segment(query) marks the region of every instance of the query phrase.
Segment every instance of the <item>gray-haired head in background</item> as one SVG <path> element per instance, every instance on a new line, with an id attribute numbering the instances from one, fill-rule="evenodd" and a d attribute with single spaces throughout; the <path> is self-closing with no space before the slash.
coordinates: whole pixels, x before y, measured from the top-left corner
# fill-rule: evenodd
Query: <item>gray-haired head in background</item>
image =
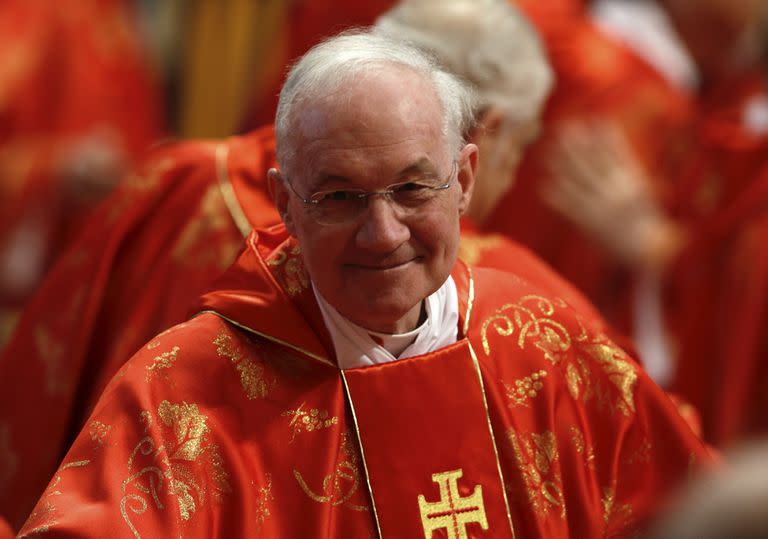
<path id="1" fill-rule="evenodd" d="M 447 68 L 468 81 L 475 87 L 481 106 L 494 106 L 503 109 L 508 117 L 522 123 L 538 117 L 553 85 L 554 75 L 536 31 L 522 14 L 506 0 L 404 0 L 379 18 L 374 26 L 382 34 L 408 40 L 420 47 L 432 51 Z"/>
<path id="2" fill-rule="evenodd" d="M 353 29 L 330 38 L 315 46 L 293 65 L 280 94 L 275 123 L 277 144 L 277 160 L 285 174 L 292 174 L 296 154 L 291 133 L 295 120 L 305 111 L 308 104 L 321 103 L 328 99 L 343 99 L 345 83 L 367 73 L 374 72 L 384 64 L 394 64 L 406 67 L 430 80 L 442 105 L 444 117 L 443 131 L 449 144 L 458 149 L 464 144 L 463 137 L 472 123 L 475 109 L 474 93 L 466 83 L 448 71 L 430 54 L 404 41 L 378 34 L 369 29 Z"/>

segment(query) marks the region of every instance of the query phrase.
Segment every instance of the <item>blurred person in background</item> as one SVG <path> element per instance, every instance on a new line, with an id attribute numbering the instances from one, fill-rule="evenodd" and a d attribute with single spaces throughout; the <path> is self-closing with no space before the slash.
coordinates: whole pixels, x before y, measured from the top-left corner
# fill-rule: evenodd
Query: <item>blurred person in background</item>
<path id="1" fill-rule="evenodd" d="M 762 539 L 768 536 L 768 442 L 762 439 L 735 447 L 724 455 L 722 466 L 705 474 L 696 474 L 681 491 L 655 527 L 650 539 Z"/>
<path id="2" fill-rule="evenodd" d="M 109 193 L 140 153 L 162 133 L 160 96 L 138 35 L 131 3 L 124 0 L 80 0 L 68 3 L 66 10 L 44 1 L 10 0 L 0 5 L 0 319 L 0 347 L 12 324 L 13 316 L 34 290 L 54 258 L 81 227 L 86 212 Z"/>
<path id="3" fill-rule="evenodd" d="M 768 228 L 768 87 L 765 68 L 768 51 L 768 5 L 758 1 L 722 2 L 718 0 L 691 2 L 669 0 L 659 3 L 612 1 L 598 3 L 595 16 L 603 28 L 652 60 L 659 58 L 680 58 L 675 66 L 659 64 L 657 70 L 694 97 L 695 109 L 682 146 L 670 149 L 679 154 L 653 173 L 643 168 L 622 134 L 608 125 L 577 125 L 562 133 L 557 157 L 559 182 L 549 198 L 557 208 L 580 225 L 620 261 L 634 268 L 639 280 L 654 283 L 644 291 L 656 308 L 655 337 L 670 357 L 663 381 L 702 412 L 706 437 L 715 444 L 727 444 L 747 436 L 768 431 L 764 385 L 768 377 L 768 365 L 764 362 L 768 341 L 764 330 L 768 308 Z M 659 200 L 646 186 L 666 182 L 669 196 Z M 652 24 L 641 24 L 641 13 L 652 13 Z M 676 54 L 658 55 L 659 43 Z"/>

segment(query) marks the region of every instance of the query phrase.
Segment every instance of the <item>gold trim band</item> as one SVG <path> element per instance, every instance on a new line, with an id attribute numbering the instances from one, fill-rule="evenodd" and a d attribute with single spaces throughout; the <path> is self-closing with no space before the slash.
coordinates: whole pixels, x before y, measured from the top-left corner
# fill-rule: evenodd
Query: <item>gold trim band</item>
<path id="1" fill-rule="evenodd" d="M 470 341 L 467 339 L 471 356 L 474 364 L 483 399 L 488 427 L 492 442 L 496 459 L 498 473 L 501 484 L 501 488 L 505 504 L 505 507 L 513 539 L 516 537 L 512 520 L 510 508 L 506 490 L 504 478 L 499 457 L 498 449 L 490 418 L 486 394 L 478 360 Z"/>
<path id="2" fill-rule="evenodd" d="M 353 421 L 362 459 L 364 471 L 366 478 L 366 482 L 371 498 L 375 523 L 379 539 L 383 539 L 377 512 L 375 498 L 371 484 L 365 456 L 365 452 L 358 426 L 354 404 L 347 383 L 344 370 L 342 368 L 340 372 L 348 401 L 350 406 Z"/>
<path id="3" fill-rule="evenodd" d="M 312 359 L 333 367 L 338 368 L 336 364 L 326 358 L 317 355 L 301 348 L 290 343 L 253 329 L 227 317 L 214 310 L 208 309 L 196 313 L 192 318 L 196 317 L 202 314 L 208 313 L 216 315 L 229 323 L 237 327 L 257 335 L 271 341 L 301 353 Z"/>
<path id="4" fill-rule="evenodd" d="M 216 173 L 221 194 L 228 209 L 231 217 L 243 236 L 246 237 L 250 234 L 252 227 L 238 200 L 229 176 L 228 169 L 228 159 L 230 148 L 226 140 L 218 144 L 215 150 L 215 163 Z"/>

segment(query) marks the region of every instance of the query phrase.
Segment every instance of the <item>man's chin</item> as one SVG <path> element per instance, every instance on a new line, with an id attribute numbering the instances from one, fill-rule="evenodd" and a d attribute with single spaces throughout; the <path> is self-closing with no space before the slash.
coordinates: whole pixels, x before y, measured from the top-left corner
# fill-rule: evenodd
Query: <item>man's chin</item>
<path id="1" fill-rule="evenodd" d="M 395 333 L 407 331 L 414 328 L 400 330 L 403 323 L 409 325 L 405 319 L 413 312 L 415 306 L 419 306 L 422 300 L 416 299 L 415 301 L 382 297 L 378 297 L 362 303 L 356 302 L 351 308 L 346 310 L 347 313 L 340 311 L 345 317 L 357 325 L 369 330 L 384 333 Z M 418 322 L 418 312 L 415 316 Z"/>

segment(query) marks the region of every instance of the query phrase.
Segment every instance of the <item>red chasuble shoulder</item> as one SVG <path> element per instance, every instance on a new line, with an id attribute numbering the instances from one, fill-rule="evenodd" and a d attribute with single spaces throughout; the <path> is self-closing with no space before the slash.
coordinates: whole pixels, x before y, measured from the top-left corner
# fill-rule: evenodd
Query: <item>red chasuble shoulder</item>
<path id="1" fill-rule="evenodd" d="M 617 536 L 638 529 L 666 492 L 687 474 L 691 463 L 709 458 L 673 406 L 626 355 L 565 302 L 509 272 L 469 268 L 459 263 L 453 273 L 460 299 L 460 338 L 454 345 L 419 356 L 373 367 L 338 370 L 297 245 L 278 227 L 252 236 L 239 260 L 201 301 L 202 314 L 149 341 L 111 382 L 21 534 L 100 536 L 106 528 L 119 537 L 183 536 L 188 537 L 594 537 Z"/>
<path id="2" fill-rule="evenodd" d="M 83 425 L 106 384 L 139 347 L 161 331 L 184 320 L 194 299 L 234 261 L 250 228 L 273 223 L 280 219 L 263 186 L 268 168 L 274 165 L 274 134 L 272 126 L 223 141 L 196 141 L 162 144 L 153 150 L 139 169 L 122 183 L 117 192 L 99 207 L 76 242 L 53 269 L 25 311 L 15 333 L 0 357 L 0 384 L 13 385 L 0 392 L 0 514 L 17 530 L 23 523 L 70 444 Z"/>

